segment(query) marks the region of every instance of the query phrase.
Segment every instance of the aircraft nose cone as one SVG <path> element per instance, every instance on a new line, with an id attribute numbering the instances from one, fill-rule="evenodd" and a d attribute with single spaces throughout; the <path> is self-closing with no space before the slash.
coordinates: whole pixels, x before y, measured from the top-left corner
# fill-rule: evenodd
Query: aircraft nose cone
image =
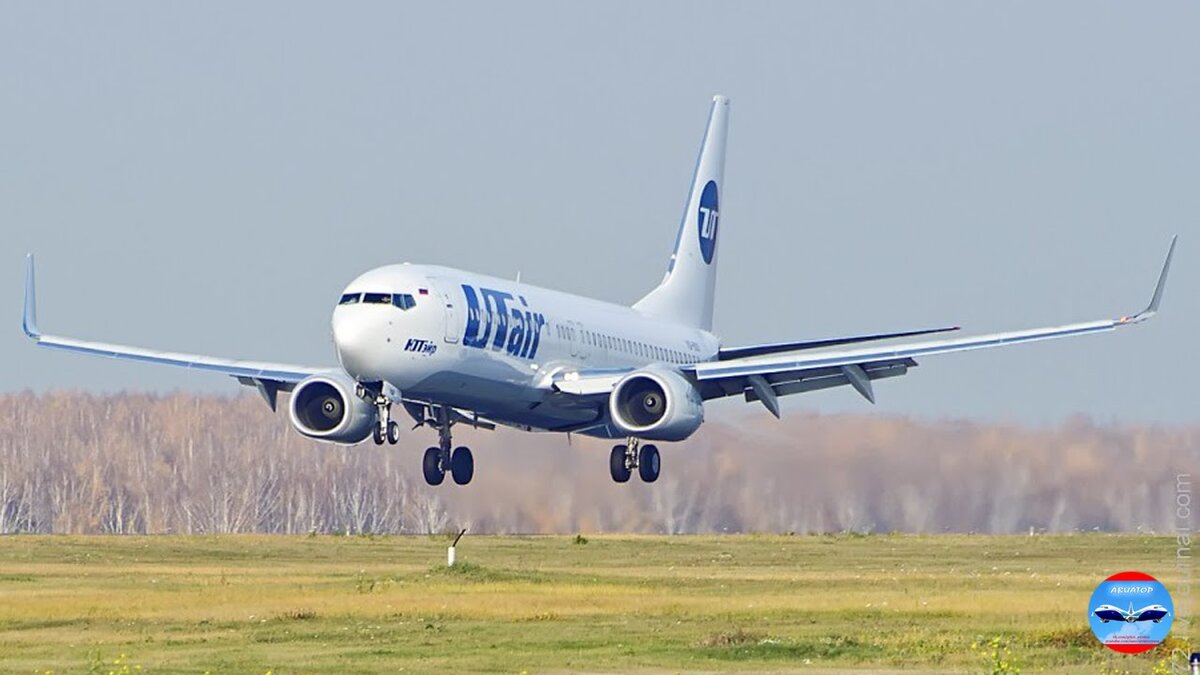
<path id="1" fill-rule="evenodd" d="M 384 337 L 381 331 L 362 310 L 374 308 L 340 307 L 334 313 L 332 324 L 333 339 L 339 360 L 344 370 L 357 379 L 362 380 L 380 379 L 377 362 Z"/>

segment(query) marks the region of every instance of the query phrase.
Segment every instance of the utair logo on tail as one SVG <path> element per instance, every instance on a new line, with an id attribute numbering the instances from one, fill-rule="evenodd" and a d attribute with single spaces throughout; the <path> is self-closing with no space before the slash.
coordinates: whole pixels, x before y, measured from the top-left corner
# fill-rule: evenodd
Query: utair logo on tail
<path id="1" fill-rule="evenodd" d="M 705 186 L 701 195 L 698 213 L 698 228 L 700 249 L 704 260 L 706 264 L 711 264 L 714 254 L 719 220 L 718 188 L 715 181 L 709 180 Z"/>
<path id="2" fill-rule="evenodd" d="M 510 305 L 514 299 L 513 294 L 493 289 L 480 288 L 478 292 L 471 285 L 462 284 L 468 311 L 466 326 L 462 342 L 463 346 L 507 352 L 511 356 L 529 359 L 535 358 L 540 344 L 540 334 L 546 322 L 543 314 L 529 311 L 528 304 L 523 296 L 518 296 L 519 307 Z"/>

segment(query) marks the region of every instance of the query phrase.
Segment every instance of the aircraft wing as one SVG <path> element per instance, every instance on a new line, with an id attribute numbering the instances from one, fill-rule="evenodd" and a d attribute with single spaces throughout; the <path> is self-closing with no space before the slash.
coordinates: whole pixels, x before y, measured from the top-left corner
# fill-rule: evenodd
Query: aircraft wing
<path id="1" fill-rule="evenodd" d="M 1108 604 L 1104 604 L 1097 607 L 1093 612 L 1094 615 L 1106 623 L 1112 621 L 1123 622 L 1127 620 L 1128 616 L 1127 612 L 1117 607 Z"/>
<path id="2" fill-rule="evenodd" d="M 779 343 L 774 343 L 719 349 L 718 360 L 724 361 L 742 358 L 815 349 L 858 343 L 877 341 L 955 331 L 961 330 L 959 326 L 945 327 L 861 335 Z"/>
<path id="3" fill-rule="evenodd" d="M 748 401 L 760 400 L 771 413 L 779 417 L 778 396 L 849 384 L 870 401 L 875 402 L 871 380 L 906 374 L 908 368 L 917 366 L 916 358 L 947 353 L 1006 346 L 1036 341 L 1106 332 L 1139 323 L 1153 317 L 1158 311 L 1176 242 L 1173 238 L 1150 303 L 1142 312 L 1129 316 L 1049 327 L 905 344 L 730 359 L 696 364 L 685 369 L 693 376 L 704 399 L 743 394 Z"/>
<path id="4" fill-rule="evenodd" d="M 1158 604 L 1154 604 L 1142 608 L 1130 614 L 1131 619 L 1136 622 L 1147 621 L 1152 621 L 1159 622 L 1169 614 L 1165 606 Z"/>
<path id="5" fill-rule="evenodd" d="M 42 334 L 37 326 L 33 255 L 27 256 L 27 268 L 22 327 L 26 335 L 36 342 L 38 346 L 83 354 L 165 365 L 228 375 L 236 378 L 243 384 L 255 386 L 274 410 L 277 391 L 290 391 L 293 385 L 311 375 L 335 370 L 331 368 L 303 366 L 270 362 L 239 360 L 203 355 L 165 351 L 123 345 L 89 341 L 66 337 Z"/>

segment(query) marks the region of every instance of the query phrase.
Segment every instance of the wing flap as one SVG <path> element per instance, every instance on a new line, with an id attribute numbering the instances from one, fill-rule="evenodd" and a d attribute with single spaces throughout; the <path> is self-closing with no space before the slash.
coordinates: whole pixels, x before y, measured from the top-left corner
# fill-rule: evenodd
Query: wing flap
<path id="1" fill-rule="evenodd" d="M 821 371 L 795 371 L 792 377 L 771 386 L 777 397 L 852 384 L 846 374 L 839 369 L 825 369 Z M 861 367 L 870 381 L 886 378 L 901 376 L 907 373 L 908 369 L 917 365 L 915 361 L 908 359 L 899 361 L 865 365 Z M 746 401 L 750 403 L 761 399 L 753 388 L 747 388 L 743 392 Z"/>

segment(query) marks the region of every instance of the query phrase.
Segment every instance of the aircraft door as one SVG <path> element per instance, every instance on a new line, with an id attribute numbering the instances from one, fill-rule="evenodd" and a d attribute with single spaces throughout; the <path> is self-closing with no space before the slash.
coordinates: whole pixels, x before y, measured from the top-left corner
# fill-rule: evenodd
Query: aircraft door
<path id="1" fill-rule="evenodd" d="M 588 358 L 590 351 L 586 332 L 582 323 L 577 321 L 571 322 L 572 329 L 571 333 L 572 337 L 572 355 L 585 360 Z"/>
<path id="2" fill-rule="evenodd" d="M 457 343 L 460 334 L 465 328 L 464 310 L 462 302 L 456 302 L 445 283 L 437 279 L 431 279 L 436 293 L 444 308 L 444 342 L 452 344 Z"/>

